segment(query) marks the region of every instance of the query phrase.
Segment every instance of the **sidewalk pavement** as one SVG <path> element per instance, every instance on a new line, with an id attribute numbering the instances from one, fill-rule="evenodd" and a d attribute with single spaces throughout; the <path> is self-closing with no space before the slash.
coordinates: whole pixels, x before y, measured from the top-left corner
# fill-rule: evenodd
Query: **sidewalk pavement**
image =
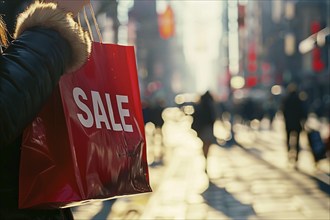
<path id="1" fill-rule="evenodd" d="M 258 158 L 264 160 L 280 169 L 285 169 L 292 168 L 289 163 L 285 137 L 285 127 L 283 119 L 279 115 L 273 123 L 272 129 L 269 129 L 269 125 L 267 125 L 267 120 L 262 126 L 262 121 L 257 128 L 253 128 L 242 125 L 236 125 L 236 129 L 237 131 L 235 137 L 240 147 L 256 156 Z M 330 162 L 329 158 L 321 160 L 317 163 L 315 163 L 314 159 L 308 139 L 307 134 L 304 130 L 301 134 L 300 142 L 301 150 L 299 154 L 299 159 L 296 165 L 296 170 L 301 173 L 309 176 L 328 185 L 328 193 L 330 193 Z M 329 126 L 328 122 L 322 121 L 317 122 L 311 117 L 309 121 L 310 126 L 317 130 L 319 130 L 323 136 L 327 137 L 329 130 Z"/>
<path id="2" fill-rule="evenodd" d="M 171 128 L 165 127 L 165 135 L 167 129 L 179 138 L 171 137 L 172 141 L 177 143 L 160 184 L 149 200 L 140 219 L 234 219 L 238 220 L 257 219 L 268 219 L 272 220 L 279 219 L 318 219 L 330 220 L 330 205 L 329 195 L 320 190 L 316 180 L 305 174 L 315 172 L 311 155 L 307 150 L 302 151 L 298 167 L 305 172 L 300 172 L 287 166 L 287 155 L 281 132 L 281 121 L 277 121 L 276 130 L 270 131 L 257 131 L 241 127 L 237 140 L 238 143 L 226 148 L 215 145 L 211 147 L 207 164 L 208 173 L 204 173 L 204 163 L 199 140 L 186 127 L 184 118 Z M 249 143 L 244 139 L 248 139 L 252 143 Z M 180 132 L 174 129 L 181 129 Z"/>
<path id="3" fill-rule="evenodd" d="M 231 219 L 238 220 L 262 219 L 277 220 L 289 219 L 300 220 L 306 219 L 325 220 L 330 220 L 330 204 L 329 195 L 321 191 L 316 180 L 305 173 L 317 173 L 310 167 L 312 163 L 307 150 L 303 151 L 298 168 L 306 171 L 302 172 L 287 167 L 287 158 L 282 136 L 279 130 L 257 130 L 244 126 L 239 127 L 240 132 L 235 135 L 237 143 L 231 146 L 223 147 L 216 145 L 211 146 L 207 163 L 207 175 L 204 171 L 205 163 L 201 149 L 201 142 L 190 128 L 191 118 L 180 113 L 176 108 L 166 110 L 162 144 L 156 137 L 156 142 L 149 143 L 149 155 L 153 155 L 161 149 L 154 146 L 161 144 L 165 153 L 163 159 L 164 165 L 150 167 L 150 180 L 154 192 L 147 194 L 118 199 L 114 204 L 111 211 L 99 218 L 92 217 L 101 210 L 102 204 L 95 203 L 89 206 L 81 207 L 74 212 L 76 219 L 139 219 L 143 220 L 166 219 L 175 219 L 200 220 L 204 219 L 221 220 Z M 223 123 L 217 123 L 217 130 L 223 132 L 225 127 Z M 152 156 L 149 159 L 156 161 L 156 157 Z M 277 129 L 281 129 L 280 120 Z"/>

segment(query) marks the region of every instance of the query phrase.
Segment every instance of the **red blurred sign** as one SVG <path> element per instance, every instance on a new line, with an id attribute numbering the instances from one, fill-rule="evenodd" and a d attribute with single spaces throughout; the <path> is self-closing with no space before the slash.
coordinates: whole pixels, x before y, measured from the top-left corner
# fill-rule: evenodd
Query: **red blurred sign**
<path id="1" fill-rule="evenodd" d="M 163 13 L 158 15 L 158 24 L 160 36 L 164 39 L 168 39 L 174 35 L 175 29 L 174 13 L 170 5 L 168 5 L 166 9 Z"/>
<path id="2" fill-rule="evenodd" d="M 321 26 L 319 22 L 317 21 L 313 21 L 315 22 L 312 22 L 311 26 L 311 30 L 310 28 L 312 34 L 314 34 L 321 30 Z"/>
<path id="3" fill-rule="evenodd" d="M 316 72 L 320 72 L 324 69 L 325 65 L 321 57 L 321 49 L 317 47 L 315 47 L 312 52 L 312 66 L 314 71 Z"/>
<path id="4" fill-rule="evenodd" d="M 318 73 L 323 71 L 324 67 L 325 69 L 325 64 L 323 60 L 322 59 L 321 52 L 322 54 L 321 48 L 315 46 L 312 51 L 312 67 L 314 71 Z M 317 21 L 315 21 L 311 23 L 310 30 L 312 34 L 315 34 L 321 30 L 321 26 L 319 22 Z"/>
<path id="5" fill-rule="evenodd" d="M 247 77 L 246 81 L 246 85 L 248 88 L 256 86 L 258 82 L 258 79 L 256 75 L 251 75 Z"/>
<path id="6" fill-rule="evenodd" d="M 248 62 L 247 66 L 248 72 L 253 73 L 255 73 L 257 70 L 257 59 L 256 48 L 254 44 L 253 44 L 249 47 L 248 54 Z"/>

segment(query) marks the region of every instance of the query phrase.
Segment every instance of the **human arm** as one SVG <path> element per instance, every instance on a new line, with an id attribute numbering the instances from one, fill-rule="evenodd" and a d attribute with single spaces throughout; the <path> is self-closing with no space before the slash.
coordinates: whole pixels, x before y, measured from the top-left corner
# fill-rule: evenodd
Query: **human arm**
<path id="1" fill-rule="evenodd" d="M 90 41 L 86 33 L 74 21 L 72 17 L 61 10 L 57 8 L 55 4 L 50 4 L 34 3 L 29 9 L 19 16 L 15 35 L 15 39 L 8 47 L 0 57 L 0 147 L 5 146 L 18 137 L 28 123 L 30 123 L 40 110 L 45 101 L 50 96 L 60 77 L 63 73 L 72 71 L 80 67 L 86 60 L 90 51 Z"/>

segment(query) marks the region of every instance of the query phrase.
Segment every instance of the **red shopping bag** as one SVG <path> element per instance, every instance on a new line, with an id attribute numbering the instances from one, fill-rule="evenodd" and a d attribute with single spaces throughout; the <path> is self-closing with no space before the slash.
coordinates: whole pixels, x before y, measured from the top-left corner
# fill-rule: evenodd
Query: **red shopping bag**
<path id="1" fill-rule="evenodd" d="M 146 144 L 135 58 L 134 47 L 97 43 L 93 43 L 92 55 L 85 65 L 79 70 L 73 73 L 62 76 L 58 88 L 35 120 L 24 132 L 21 156 L 19 194 L 19 208 L 59 208 L 79 205 L 96 199 L 103 200 L 125 195 L 150 192 L 146 151 Z"/>

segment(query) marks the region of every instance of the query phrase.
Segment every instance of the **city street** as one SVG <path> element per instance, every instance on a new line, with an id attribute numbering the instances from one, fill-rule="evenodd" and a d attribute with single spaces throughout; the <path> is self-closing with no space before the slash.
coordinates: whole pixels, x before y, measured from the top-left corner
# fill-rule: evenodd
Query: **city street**
<path id="1" fill-rule="evenodd" d="M 146 126 L 148 145 L 148 159 L 150 163 L 150 180 L 153 189 L 152 193 L 121 198 L 115 201 L 110 212 L 109 202 L 97 202 L 75 208 L 74 215 L 76 219 L 193 219 L 233 219 L 237 220 L 260 219 L 306 219 L 329 220 L 330 216 L 329 210 L 330 206 L 329 194 L 321 190 L 329 190 L 329 176 L 324 173 L 329 173 L 329 160 L 321 161 L 317 169 L 314 165 L 313 160 L 306 141 L 306 137 L 302 137 L 302 149 L 297 168 L 288 165 L 286 148 L 282 130 L 283 126 L 280 118 L 273 123 L 273 130 L 266 126 L 266 122 L 261 122 L 248 126 L 240 124 L 234 127 L 236 143 L 228 144 L 221 146 L 217 144 L 212 145 L 209 154 L 207 165 L 207 175 L 204 171 L 205 163 L 201 149 L 201 142 L 190 128 L 191 117 L 184 115 L 178 108 L 167 108 L 163 115 L 165 122 L 163 129 L 163 138 L 158 134 L 154 135 L 155 129 L 150 125 Z M 230 134 L 225 121 L 218 121 L 215 126 L 215 134 L 220 139 Z"/>
<path id="2" fill-rule="evenodd" d="M 127 220 L 330 220 L 330 0 L 70 0 L 0 0 L 0 204 L 0 220 L 21 219 Z"/>

